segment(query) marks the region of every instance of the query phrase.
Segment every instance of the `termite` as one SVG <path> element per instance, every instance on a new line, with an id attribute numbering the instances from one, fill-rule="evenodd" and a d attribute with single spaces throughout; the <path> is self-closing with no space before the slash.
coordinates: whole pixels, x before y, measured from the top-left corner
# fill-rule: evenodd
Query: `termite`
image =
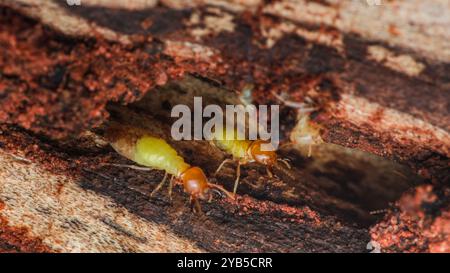
<path id="1" fill-rule="evenodd" d="M 295 127 L 292 131 L 291 136 L 291 142 L 301 145 L 306 145 L 308 148 L 308 157 L 311 157 L 312 153 L 312 146 L 317 145 L 323 143 L 320 132 L 321 128 L 320 126 L 312 122 L 308 114 L 299 114 L 297 125 Z"/>
<path id="2" fill-rule="evenodd" d="M 289 100 L 285 98 L 285 94 L 280 95 L 272 91 L 272 95 L 278 100 L 287 106 L 292 108 L 297 109 L 298 119 L 297 125 L 295 127 L 292 131 L 291 138 L 292 143 L 308 146 L 308 157 L 311 157 L 312 153 L 312 146 L 323 143 L 323 141 L 320 135 L 320 126 L 312 122 L 310 116 L 311 113 L 318 110 L 318 108 L 311 106 L 312 102 L 307 96 L 304 100 L 308 103 L 302 102 L 294 102 Z"/>
<path id="3" fill-rule="evenodd" d="M 215 172 L 216 176 L 226 163 L 237 162 L 236 177 L 233 189 L 233 195 L 237 194 L 236 193 L 240 178 L 240 166 L 253 162 L 256 162 L 266 166 L 266 170 L 269 177 L 273 177 L 272 170 L 275 166 L 277 169 L 284 170 L 277 165 L 278 162 L 282 162 L 289 169 L 291 168 L 286 159 L 278 158 L 275 149 L 262 149 L 262 144 L 270 145 L 270 142 L 262 140 L 243 140 L 237 139 L 237 131 L 223 128 L 221 131 L 214 131 L 212 139 L 212 143 L 219 148 L 232 156 L 232 158 L 225 159 L 219 166 Z"/>
<path id="4" fill-rule="evenodd" d="M 116 152 L 141 166 L 132 165 L 108 164 L 123 167 L 128 167 L 140 170 L 149 170 L 156 169 L 165 171 L 164 178 L 152 192 L 151 196 L 159 190 L 165 183 L 169 174 L 171 176 L 169 184 L 169 197 L 171 196 L 173 183 L 180 183 L 183 187 L 185 192 L 190 195 L 191 204 L 195 204 L 196 208 L 201 211 L 198 199 L 204 200 L 212 198 L 211 189 L 217 189 L 223 192 L 229 197 L 233 199 L 234 197 L 220 185 L 209 182 L 205 174 L 201 168 L 189 164 L 178 154 L 174 148 L 167 143 L 164 139 L 150 134 L 142 130 L 117 124 L 118 125 L 111 125 L 106 131 L 106 137 L 110 144 Z"/>

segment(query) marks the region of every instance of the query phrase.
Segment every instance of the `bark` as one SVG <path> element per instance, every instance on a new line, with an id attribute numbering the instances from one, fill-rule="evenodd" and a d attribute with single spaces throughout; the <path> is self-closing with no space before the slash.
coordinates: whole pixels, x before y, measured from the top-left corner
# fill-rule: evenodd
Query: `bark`
<path id="1" fill-rule="evenodd" d="M 32 240 L 43 240 L 53 251 L 72 251 L 74 246 L 57 242 L 81 240 L 84 251 L 291 251 L 365 251 L 370 239 L 380 241 L 384 251 L 449 251 L 448 213 L 450 209 L 448 196 L 450 139 L 450 49 L 449 45 L 450 7 L 447 1 L 382 1 L 382 6 L 368 6 L 366 1 L 138 1 L 133 7 L 121 6 L 120 2 L 82 1 L 81 6 L 69 6 L 63 1 L 14 1 L 2 0 L 0 21 L 0 110 L 1 132 L 3 189 L 0 198 L 3 226 L 25 226 Z M 306 102 L 317 110 L 310 115 L 311 124 L 320 128 L 320 138 L 329 144 L 314 146 L 312 159 L 299 148 L 298 111 L 286 105 L 282 107 L 282 132 L 286 145 L 278 153 L 293 160 L 292 174 L 278 173 L 278 178 L 268 179 L 263 168 L 253 165 L 245 168 L 237 202 L 217 197 L 214 203 L 202 205 L 206 215 L 197 217 L 184 203 L 187 197 L 178 189 L 172 204 L 164 195 L 152 200 L 146 194 L 161 180 L 161 171 L 147 172 L 98 166 L 103 162 L 129 163 L 111 150 L 101 138 L 103 125 L 112 120 L 132 124 L 168 137 L 170 121 L 165 111 L 177 103 L 190 102 L 195 93 L 206 97 L 213 103 L 226 104 L 244 98 L 240 90 L 253 85 L 251 101 L 258 104 L 280 103 L 274 94 L 285 94 L 290 102 Z M 204 168 L 210 176 L 226 154 L 201 141 L 172 143 L 187 160 Z M 62 201 L 64 214 L 38 200 L 60 200 L 59 178 L 69 187 L 62 200 L 73 200 L 80 195 L 86 202 L 73 208 Z M 21 181 L 28 181 L 34 176 L 24 171 L 23 164 L 39 177 L 45 190 L 30 196 L 31 184 L 15 185 Z M 230 167 L 216 182 L 232 187 L 233 171 Z M 165 248 L 151 241 L 158 236 L 172 243 L 173 248 Z M 94 243 L 83 240 L 93 227 L 99 238 Z M 57 223 L 54 232 L 45 233 L 40 223 Z M 0 247 L 11 248 L 11 238 L 3 235 L 0 239 Z M 100 213 L 93 210 L 97 207 L 117 206 L 116 210 Z M 414 231 L 394 237 L 403 224 Z M 387 208 L 388 214 L 372 215 L 369 211 Z M 25 216 L 28 211 L 42 221 L 28 221 Z M 415 199 L 413 212 L 404 203 L 411 198 Z M 121 234 L 117 242 L 110 238 L 114 232 Z M 418 238 L 405 244 L 402 237 Z M 131 227 L 123 227 L 126 221 L 133 223 Z M 15 242 L 19 250 L 23 243 Z"/>

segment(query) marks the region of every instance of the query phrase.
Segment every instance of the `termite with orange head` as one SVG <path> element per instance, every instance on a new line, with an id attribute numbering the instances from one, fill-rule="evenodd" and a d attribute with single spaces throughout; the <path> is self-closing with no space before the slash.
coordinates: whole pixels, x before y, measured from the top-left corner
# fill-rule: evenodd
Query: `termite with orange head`
<path id="1" fill-rule="evenodd" d="M 269 149 L 263 145 L 269 146 L 271 145 L 269 141 L 259 140 L 242 140 L 237 138 L 237 130 L 227 130 L 226 127 L 219 130 L 215 130 L 212 136 L 212 143 L 227 153 L 232 155 L 232 159 L 226 159 L 220 164 L 215 173 L 216 175 L 226 163 L 237 161 L 236 180 L 233 189 L 233 193 L 235 196 L 240 178 L 240 166 L 252 162 L 256 162 L 266 166 L 267 173 L 271 177 L 273 176 L 272 171 L 274 167 L 283 171 L 287 174 L 292 177 L 292 175 L 288 173 L 278 165 L 278 162 L 282 162 L 290 170 L 290 164 L 284 159 L 278 158 L 276 151 L 273 146 Z"/>
<path id="2" fill-rule="evenodd" d="M 169 197 L 171 194 L 173 184 L 178 182 L 183 186 L 184 190 L 191 197 L 191 202 L 195 204 L 198 210 L 200 210 L 198 199 L 207 200 L 212 198 L 211 189 L 217 189 L 223 192 L 231 198 L 235 198 L 221 186 L 213 183 L 210 183 L 201 168 L 189 164 L 177 153 L 175 149 L 164 140 L 158 137 L 153 136 L 146 132 L 132 127 L 116 124 L 109 127 L 106 131 L 106 137 L 110 144 L 116 152 L 125 157 L 144 167 L 131 165 L 111 164 L 110 165 L 130 167 L 135 169 L 146 170 L 156 169 L 165 171 L 165 175 L 162 181 L 151 194 L 152 195 L 161 188 L 167 179 L 167 175 L 171 175 L 169 189 Z"/>

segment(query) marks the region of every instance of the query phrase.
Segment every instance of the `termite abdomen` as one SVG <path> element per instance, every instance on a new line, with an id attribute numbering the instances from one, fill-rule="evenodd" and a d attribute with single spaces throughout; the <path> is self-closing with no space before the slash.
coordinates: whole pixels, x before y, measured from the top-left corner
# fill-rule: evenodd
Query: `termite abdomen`
<path id="1" fill-rule="evenodd" d="M 210 189 L 215 188 L 224 192 L 231 197 L 229 193 L 220 186 L 209 182 L 203 171 L 198 167 L 192 166 L 185 161 L 166 141 L 161 138 L 152 136 L 145 130 L 128 126 L 122 126 L 119 124 L 115 124 L 107 129 L 107 138 L 114 150 L 123 156 L 137 163 L 150 169 L 156 169 L 166 171 L 163 181 L 155 188 L 151 195 L 161 188 L 165 182 L 168 174 L 171 175 L 169 189 L 169 196 L 170 194 L 173 181 L 183 185 L 184 191 L 189 194 L 193 202 L 197 202 L 197 199 L 206 199 L 210 198 Z"/>

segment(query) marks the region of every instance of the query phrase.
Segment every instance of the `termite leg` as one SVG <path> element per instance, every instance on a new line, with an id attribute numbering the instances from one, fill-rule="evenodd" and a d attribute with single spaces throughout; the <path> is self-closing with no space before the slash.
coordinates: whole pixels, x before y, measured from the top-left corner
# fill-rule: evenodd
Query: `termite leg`
<path id="1" fill-rule="evenodd" d="M 241 164 L 239 160 L 238 162 L 236 172 L 236 178 L 235 183 L 233 189 L 233 195 L 236 195 L 237 189 L 239 183 L 240 177 L 240 166 Z"/>
<path id="2" fill-rule="evenodd" d="M 150 196 L 152 197 L 164 184 L 167 179 L 168 174 L 169 173 L 165 172 L 163 179 L 151 193 Z"/>
<path id="3" fill-rule="evenodd" d="M 153 168 L 143 167 L 138 166 L 134 165 L 121 164 L 109 163 L 103 163 L 102 165 L 108 166 L 112 166 L 119 167 L 128 168 L 136 170 L 149 171 L 153 170 Z"/>
<path id="4" fill-rule="evenodd" d="M 234 161 L 231 159 L 225 159 L 219 166 L 215 172 L 215 175 L 219 174 L 218 173 L 221 169 L 226 163 Z"/>
<path id="5" fill-rule="evenodd" d="M 172 175 L 169 181 L 168 193 L 170 201 L 172 199 L 172 195 L 173 185 L 174 176 Z"/>
<path id="6" fill-rule="evenodd" d="M 312 144 L 309 144 L 308 147 L 308 157 L 311 157 L 312 153 Z"/>
<path id="7" fill-rule="evenodd" d="M 397 175 L 402 177 L 403 178 L 407 179 L 407 176 L 399 171 L 395 170 L 392 172 Z"/>

